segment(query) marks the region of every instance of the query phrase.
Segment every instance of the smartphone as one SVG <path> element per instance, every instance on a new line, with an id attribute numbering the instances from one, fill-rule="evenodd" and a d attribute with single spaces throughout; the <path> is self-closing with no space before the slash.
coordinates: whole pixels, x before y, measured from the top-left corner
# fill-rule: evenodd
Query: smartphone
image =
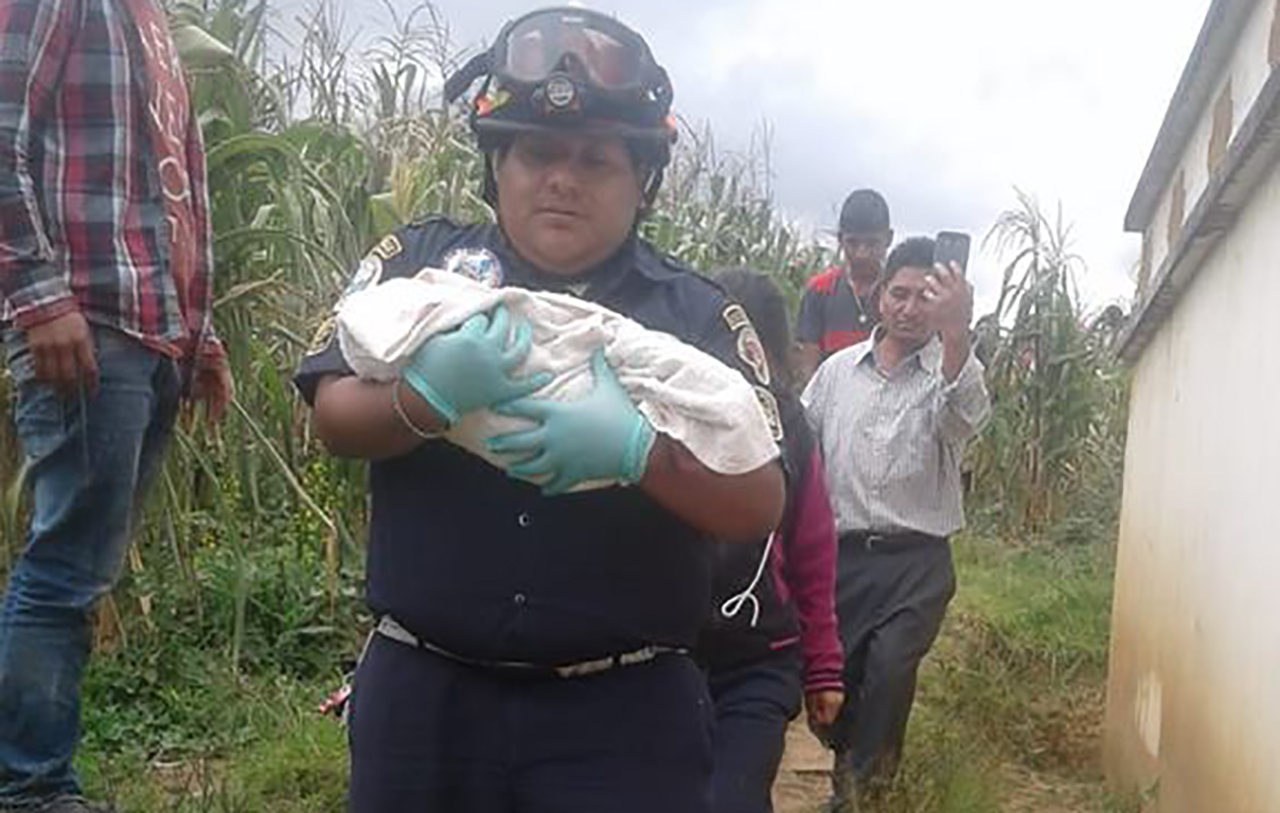
<path id="1" fill-rule="evenodd" d="M 936 234 L 934 258 L 936 263 L 941 263 L 949 267 L 953 262 L 958 264 L 962 273 L 967 272 L 967 264 L 969 257 L 971 242 L 970 236 L 964 232 L 942 231 Z"/>

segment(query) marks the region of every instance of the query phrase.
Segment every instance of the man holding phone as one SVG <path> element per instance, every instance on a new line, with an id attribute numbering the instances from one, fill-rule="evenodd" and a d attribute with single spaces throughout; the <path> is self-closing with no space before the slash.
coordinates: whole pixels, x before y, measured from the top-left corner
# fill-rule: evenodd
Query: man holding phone
<path id="1" fill-rule="evenodd" d="M 889 208 L 882 195 L 873 189 L 859 189 L 849 195 L 842 206 L 839 223 L 839 239 L 843 262 L 812 277 L 806 285 L 797 322 L 796 335 L 800 350 L 799 371 L 801 383 L 808 381 L 821 362 L 836 352 L 866 340 L 879 320 L 874 297 L 874 288 L 893 240 Z"/>
<path id="2" fill-rule="evenodd" d="M 889 256 L 877 288 L 882 321 L 869 340 L 837 353 L 820 366 L 801 397 L 820 443 L 839 536 L 837 571 L 837 612 L 845 658 L 846 704 L 826 738 L 836 753 L 833 777 L 836 813 L 857 810 L 857 797 L 895 774 L 915 691 L 917 667 L 934 641 L 956 586 L 948 538 L 964 526 L 960 464 L 968 441 L 975 436 L 991 411 L 982 368 L 969 347 L 973 300 L 961 263 L 936 264 L 935 240 L 919 236 L 902 242 Z"/>

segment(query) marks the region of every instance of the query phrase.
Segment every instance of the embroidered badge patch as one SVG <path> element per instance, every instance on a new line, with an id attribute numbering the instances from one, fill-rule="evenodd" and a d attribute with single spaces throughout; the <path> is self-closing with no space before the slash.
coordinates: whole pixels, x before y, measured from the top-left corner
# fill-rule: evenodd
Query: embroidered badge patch
<path id="1" fill-rule="evenodd" d="M 784 439 L 784 433 L 780 410 L 777 400 L 771 390 L 764 386 L 756 386 L 755 391 L 774 439 L 778 443 Z"/>
<path id="2" fill-rule="evenodd" d="M 721 316 L 731 331 L 737 331 L 752 324 L 745 310 L 741 305 L 734 304 L 725 308 Z"/>
<path id="3" fill-rule="evenodd" d="M 337 314 L 329 314 L 321 323 L 319 327 L 316 331 L 306 352 L 310 355 L 321 353 L 328 347 L 334 335 L 337 324 Z"/>
<path id="4" fill-rule="evenodd" d="M 382 259 L 374 252 L 363 260 L 352 277 L 343 293 L 343 298 L 378 284 L 381 280 L 384 268 Z"/>
<path id="5" fill-rule="evenodd" d="M 385 237 L 370 253 L 384 261 L 389 261 L 403 252 L 403 245 L 397 236 L 393 234 Z"/>
<path id="6" fill-rule="evenodd" d="M 757 383 L 767 386 L 771 385 L 771 374 L 767 357 L 762 343 L 746 311 L 741 305 L 735 304 L 726 307 L 722 313 L 722 317 L 729 330 L 737 333 L 737 355 L 751 369 Z"/>
<path id="7" fill-rule="evenodd" d="M 482 248 L 461 248 L 448 253 L 444 258 L 442 265 L 445 271 L 459 274 L 492 288 L 502 287 L 505 275 L 500 261 L 493 252 Z"/>
<path id="8" fill-rule="evenodd" d="M 757 333 L 751 324 L 747 324 L 738 332 L 737 351 L 742 361 L 750 367 L 755 376 L 758 383 L 768 387 L 771 383 L 771 373 L 766 353 Z"/>

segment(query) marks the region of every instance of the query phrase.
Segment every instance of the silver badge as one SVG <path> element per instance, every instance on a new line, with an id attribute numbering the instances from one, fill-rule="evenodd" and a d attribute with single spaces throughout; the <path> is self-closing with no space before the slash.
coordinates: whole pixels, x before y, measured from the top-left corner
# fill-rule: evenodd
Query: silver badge
<path id="1" fill-rule="evenodd" d="M 577 100 L 577 88 L 570 78 L 562 76 L 554 76 L 547 81 L 545 87 L 546 99 L 552 107 L 561 110 L 568 108 Z"/>
<path id="2" fill-rule="evenodd" d="M 462 248 L 451 252 L 443 259 L 443 267 L 446 272 L 459 274 L 491 288 L 500 288 L 504 280 L 504 273 L 500 261 L 494 253 L 486 249 Z"/>
<path id="3" fill-rule="evenodd" d="M 382 258 L 375 254 L 370 254 L 360 264 L 348 283 L 342 295 L 342 299 L 380 283 L 384 270 Z"/>

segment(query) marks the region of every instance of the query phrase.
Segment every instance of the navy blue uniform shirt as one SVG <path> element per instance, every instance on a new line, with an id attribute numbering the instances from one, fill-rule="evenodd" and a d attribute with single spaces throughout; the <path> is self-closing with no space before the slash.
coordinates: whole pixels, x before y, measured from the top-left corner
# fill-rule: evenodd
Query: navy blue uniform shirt
<path id="1" fill-rule="evenodd" d="M 692 647 L 709 605 L 710 543 L 637 488 L 610 488 L 550 498 L 445 440 L 428 441 L 406 456 L 370 464 L 371 519 L 366 597 L 375 614 L 390 614 L 416 635 L 458 654 L 480 660 L 511 660 L 556 665 L 634 650 L 649 644 Z M 540 272 L 518 258 L 494 225 L 459 226 L 441 218 L 404 227 L 383 241 L 359 267 L 349 291 L 391 278 L 412 276 L 424 267 L 451 268 L 459 256 L 470 258 L 465 265 L 489 274 L 496 265 L 504 285 L 570 292 L 599 303 L 650 328 L 667 332 L 739 369 L 759 392 L 772 420 L 778 413 L 767 388 L 769 373 L 746 315 L 715 284 L 662 256 L 640 240 L 629 240 L 610 260 L 570 284 Z M 294 380 L 309 403 L 323 375 L 351 375 L 329 327 L 305 357 Z"/>

